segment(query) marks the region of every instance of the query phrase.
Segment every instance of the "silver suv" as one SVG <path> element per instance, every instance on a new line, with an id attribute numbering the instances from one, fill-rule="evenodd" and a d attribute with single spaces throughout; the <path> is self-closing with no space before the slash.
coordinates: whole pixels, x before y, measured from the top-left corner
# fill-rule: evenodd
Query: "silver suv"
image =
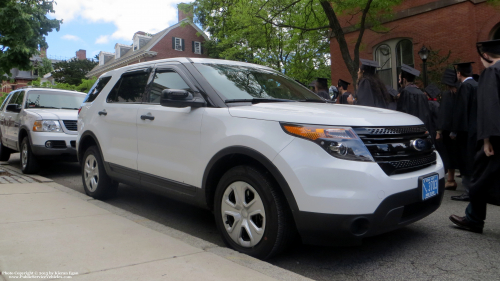
<path id="1" fill-rule="evenodd" d="M 40 160 L 58 158 L 70 160 L 76 160 L 77 117 L 79 108 L 85 97 L 83 93 L 72 91 L 38 88 L 26 88 L 13 91 L 8 95 L 0 108 L 0 161 L 9 161 L 11 153 L 21 151 L 21 166 L 23 173 L 38 173 Z"/>

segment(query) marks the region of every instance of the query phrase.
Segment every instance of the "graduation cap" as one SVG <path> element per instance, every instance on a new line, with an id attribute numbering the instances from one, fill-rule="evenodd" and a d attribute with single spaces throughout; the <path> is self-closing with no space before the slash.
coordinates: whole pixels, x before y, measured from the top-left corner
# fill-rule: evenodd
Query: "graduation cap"
<path id="1" fill-rule="evenodd" d="M 325 78 L 318 77 L 316 80 L 316 81 L 318 84 L 318 85 L 322 86 L 322 89 L 328 89 L 328 80 L 329 79 Z"/>
<path id="2" fill-rule="evenodd" d="M 415 77 L 418 77 L 420 75 L 420 71 L 417 70 L 405 64 L 402 64 L 401 69 L 402 72 L 405 73 L 406 73 Z"/>
<path id="3" fill-rule="evenodd" d="M 473 71 L 472 68 L 472 64 L 476 62 L 466 62 L 464 63 L 458 63 L 452 64 L 456 66 L 456 70 L 462 74 L 462 76 L 466 76 L 471 75 Z"/>
<path id="4" fill-rule="evenodd" d="M 399 94 L 398 91 L 391 87 L 392 86 L 386 85 L 387 90 L 389 94 L 393 97 L 395 97 Z"/>
<path id="5" fill-rule="evenodd" d="M 434 84 L 430 84 L 430 85 L 426 87 L 424 91 L 432 98 L 436 98 L 440 93 L 440 92 L 439 88 L 435 85 Z"/>
<path id="6" fill-rule="evenodd" d="M 458 80 L 457 78 L 456 71 L 451 69 L 446 69 L 443 75 L 441 82 L 446 85 L 454 87 L 457 87 Z"/>
<path id="7" fill-rule="evenodd" d="M 361 65 L 361 69 L 365 72 L 373 74 L 375 74 L 376 70 L 376 69 L 380 67 L 380 65 L 378 62 L 370 60 L 362 59 L 360 59 Z"/>
<path id="8" fill-rule="evenodd" d="M 489 41 L 479 42 L 476 44 L 479 52 L 482 53 L 488 52 L 486 53 L 500 54 L 500 39 L 496 40 L 493 40 Z"/>
<path id="9" fill-rule="evenodd" d="M 348 86 L 352 83 L 350 83 L 344 80 L 340 79 L 338 81 L 338 87 L 342 87 L 345 90 L 347 90 Z"/>

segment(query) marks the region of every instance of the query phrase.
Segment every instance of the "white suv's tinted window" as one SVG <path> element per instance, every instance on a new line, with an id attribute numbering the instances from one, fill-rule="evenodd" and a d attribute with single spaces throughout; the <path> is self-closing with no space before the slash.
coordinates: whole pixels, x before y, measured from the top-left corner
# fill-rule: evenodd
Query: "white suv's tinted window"
<path id="1" fill-rule="evenodd" d="M 143 95 L 145 91 L 146 85 L 150 74 L 146 72 L 139 72 L 141 73 L 125 74 L 123 75 L 110 92 L 107 98 L 107 102 L 134 103 L 138 103 L 142 102 Z"/>
<path id="2" fill-rule="evenodd" d="M 10 105 L 18 105 L 20 107 L 22 106 L 25 92 L 23 91 L 13 94 L 15 95 L 10 99 L 9 104 Z"/>
<path id="3" fill-rule="evenodd" d="M 86 98 L 85 98 L 84 102 L 92 102 L 95 100 L 102 90 L 104 88 L 111 78 L 111 76 L 107 77 L 103 77 L 97 80 L 93 87 L 92 87 L 88 93 Z"/>
<path id="4" fill-rule="evenodd" d="M 169 71 L 162 71 L 155 74 L 154 80 L 151 86 L 151 90 L 149 92 L 148 103 L 160 103 L 161 94 L 164 89 L 175 89 L 190 90 L 190 88 L 185 82 L 179 74 L 173 71 L 167 70 Z"/>

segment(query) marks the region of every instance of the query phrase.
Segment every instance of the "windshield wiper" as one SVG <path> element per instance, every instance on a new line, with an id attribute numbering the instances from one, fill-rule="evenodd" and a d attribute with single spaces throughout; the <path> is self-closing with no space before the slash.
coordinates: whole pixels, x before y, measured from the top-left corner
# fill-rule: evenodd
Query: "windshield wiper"
<path id="1" fill-rule="evenodd" d="M 77 110 L 80 108 L 70 108 L 66 107 L 62 107 L 58 109 L 68 109 L 73 110 Z"/>
<path id="2" fill-rule="evenodd" d="M 323 103 L 328 103 L 328 101 L 327 100 L 313 99 L 303 99 L 305 100 L 300 100 L 300 102 L 308 102 Z"/>
<path id="3" fill-rule="evenodd" d="M 231 99 L 225 100 L 225 103 L 233 103 L 246 102 L 250 102 L 253 104 L 271 102 L 297 102 L 293 100 L 283 99 L 275 99 L 259 98 L 255 98 L 253 99 Z"/>

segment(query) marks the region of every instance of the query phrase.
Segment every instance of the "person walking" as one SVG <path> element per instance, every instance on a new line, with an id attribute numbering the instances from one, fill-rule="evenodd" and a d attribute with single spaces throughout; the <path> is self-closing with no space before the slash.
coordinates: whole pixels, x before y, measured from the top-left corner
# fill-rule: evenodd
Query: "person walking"
<path id="1" fill-rule="evenodd" d="M 441 82 L 448 88 L 442 95 L 442 98 L 438 116 L 436 141 L 443 143 L 445 157 L 442 157 L 447 174 L 447 181 L 445 184 L 445 190 L 457 190 L 457 184 L 455 180 L 455 169 L 459 169 L 458 162 L 458 149 L 457 144 L 454 140 L 456 135 L 454 132 L 455 128 L 454 112 L 457 102 L 457 89 L 459 84 L 455 70 L 450 69 L 446 69 L 443 75 Z"/>
<path id="2" fill-rule="evenodd" d="M 449 218 L 458 228 L 478 233 L 482 233 L 483 231 L 488 199 L 488 195 L 491 190 L 500 188 L 500 177 L 497 175 L 500 170 L 500 40 L 495 40 L 477 43 L 477 49 L 485 69 L 480 76 L 478 85 L 477 94 L 478 113 L 477 118 L 477 138 L 482 144 L 482 148 L 476 155 L 473 170 L 472 182 L 470 188 L 470 202 L 465 211 L 465 216 L 451 215 Z"/>
<path id="3" fill-rule="evenodd" d="M 317 78 L 316 82 L 315 83 L 315 93 L 322 98 L 327 100 L 331 100 L 331 98 L 329 94 L 328 80 L 325 78 Z"/>
<path id="4" fill-rule="evenodd" d="M 458 163 L 465 191 L 464 193 L 458 196 L 452 196 L 451 199 L 458 201 L 469 201 L 469 192 L 473 168 L 474 157 L 476 153 L 477 135 L 477 91 L 478 83 L 472 77 L 472 62 L 455 64 L 458 81 L 461 82 L 457 92 L 457 100 L 454 111 L 454 131 L 456 135 L 455 141 L 457 142 L 458 152 Z"/>
<path id="5" fill-rule="evenodd" d="M 338 91 L 339 89 L 339 93 L 340 93 L 336 103 L 339 104 L 349 104 L 347 100 L 351 93 L 347 91 L 348 88 L 351 83 L 346 82 L 345 80 L 339 79 L 337 86 Z"/>
<path id="6" fill-rule="evenodd" d="M 358 85 L 357 92 L 355 97 L 349 97 L 347 102 L 357 105 L 376 107 L 383 108 L 388 108 L 388 104 L 390 103 L 391 99 L 386 87 L 376 74 L 376 69 L 380 66 L 378 62 L 364 59 L 360 59 L 361 65 L 358 71 Z"/>

